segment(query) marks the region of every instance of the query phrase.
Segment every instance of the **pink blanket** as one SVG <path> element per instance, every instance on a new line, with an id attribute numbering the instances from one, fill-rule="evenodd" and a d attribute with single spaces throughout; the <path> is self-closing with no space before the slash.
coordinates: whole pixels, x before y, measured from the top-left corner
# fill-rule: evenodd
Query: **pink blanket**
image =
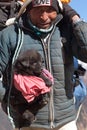
<path id="1" fill-rule="evenodd" d="M 40 78 L 35 76 L 25 76 L 18 74 L 14 74 L 14 86 L 20 91 L 21 91 L 22 94 L 27 101 L 28 102 L 30 102 L 34 100 L 36 96 L 40 96 L 38 95 L 43 94 L 49 92 L 50 92 L 51 88 L 52 87 L 48 87 L 46 86 L 44 81 L 42 81 L 44 80 Z M 53 82 L 53 78 L 51 74 L 45 69 L 43 69 L 43 74 L 46 76 Z"/>

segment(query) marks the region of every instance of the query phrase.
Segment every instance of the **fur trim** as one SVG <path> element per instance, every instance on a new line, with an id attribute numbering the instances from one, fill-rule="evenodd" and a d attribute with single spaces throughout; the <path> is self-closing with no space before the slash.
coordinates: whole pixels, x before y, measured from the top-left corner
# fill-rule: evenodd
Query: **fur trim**
<path id="1" fill-rule="evenodd" d="M 15 18 L 11 18 L 6 21 L 6 26 L 7 26 L 11 25 L 15 23 L 16 18 L 14 17 Z"/>

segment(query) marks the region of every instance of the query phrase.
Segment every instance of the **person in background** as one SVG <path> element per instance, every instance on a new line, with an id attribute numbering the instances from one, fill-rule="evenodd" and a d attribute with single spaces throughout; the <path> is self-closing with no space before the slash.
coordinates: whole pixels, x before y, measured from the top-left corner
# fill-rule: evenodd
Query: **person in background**
<path id="1" fill-rule="evenodd" d="M 75 67 L 74 76 L 74 80 L 75 84 L 74 89 L 75 103 L 75 107 L 77 112 L 78 112 L 80 106 L 83 102 L 87 94 L 87 88 L 86 84 L 84 80 L 84 78 L 86 74 L 86 67 L 84 67 L 84 62 L 80 61 L 74 57 L 74 69 Z"/>
<path id="2" fill-rule="evenodd" d="M 0 31 L 3 29 L 7 27 L 6 22 L 8 19 L 15 17 L 15 16 L 18 12 L 20 8 L 23 3 L 23 1 L 21 0 L 0 0 Z M 10 23 L 9 22 L 9 24 L 10 24 Z"/>
<path id="3" fill-rule="evenodd" d="M 74 68 L 73 63 L 73 56 L 87 63 L 87 23 L 82 20 L 77 12 L 68 5 L 63 3 L 59 0 L 26 0 L 24 3 L 15 19 L 15 23 L 2 30 L 0 37 L 0 73 L 1 77 L 0 84 L 0 91 L 2 91 L 0 96 L 3 110 L 6 112 L 13 126 L 14 130 L 18 129 L 25 130 L 51 130 L 49 129 L 56 130 L 77 130 L 76 121 L 75 122 L 76 116 L 75 106 L 74 102 L 73 87 L 74 86 L 73 81 Z M 54 84 L 49 95 L 49 102 L 42 108 L 38 110 L 35 116 L 35 120 L 30 124 L 26 121 L 22 122 L 24 126 L 21 128 L 19 127 L 20 119 L 15 111 L 15 107 L 10 104 L 10 98 L 12 97 L 13 102 L 15 102 L 11 91 L 14 86 L 12 82 L 13 72 L 13 67 L 15 60 L 18 56 L 20 53 L 20 55 L 28 49 L 33 49 L 33 48 L 37 50 L 42 56 L 45 62 L 44 67 L 53 75 L 54 79 Z"/>

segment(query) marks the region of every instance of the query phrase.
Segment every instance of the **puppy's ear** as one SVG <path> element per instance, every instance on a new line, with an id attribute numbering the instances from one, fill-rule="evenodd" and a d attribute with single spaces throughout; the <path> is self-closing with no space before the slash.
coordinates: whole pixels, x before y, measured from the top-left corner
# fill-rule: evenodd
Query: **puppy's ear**
<path id="1" fill-rule="evenodd" d="M 16 61 L 14 65 L 14 68 L 17 69 L 21 69 L 26 68 L 30 66 L 30 64 L 28 60 L 19 60 L 21 59 L 17 60 Z"/>
<path id="2" fill-rule="evenodd" d="M 21 65 L 25 67 L 29 67 L 30 65 L 30 64 L 29 60 L 23 60 L 21 63 Z"/>

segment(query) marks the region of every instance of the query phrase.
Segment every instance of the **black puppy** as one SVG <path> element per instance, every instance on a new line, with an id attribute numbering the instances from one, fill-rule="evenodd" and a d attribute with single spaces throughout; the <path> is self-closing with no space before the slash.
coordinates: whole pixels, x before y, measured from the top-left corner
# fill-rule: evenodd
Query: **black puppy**
<path id="1" fill-rule="evenodd" d="M 50 80 L 45 76 L 44 75 L 42 72 L 43 64 L 43 60 L 40 54 L 40 52 L 39 54 L 36 50 L 32 49 L 29 49 L 31 50 L 28 50 L 22 54 L 20 55 L 19 56 L 17 60 L 15 62 L 14 67 L 14 71 L 16 74 L 27 75 L 37 76 L 43 79 L 46 85 L 46 86 L 50 87 L 52 85 L 52 81 Z M 18 95 L 18 99 L 14 99 L 16 100 L 13 102 L 12 100 L 12 105 L 17 108 L 16 109 L 19 113 L 20 111 L 20 115 L 21 117 L 22 115 L 21 120 L 22 118 L 28 120 L 31 125 L 32 122 L 35 118 L 35 116 L 34 116 L 38 110 L 39 109 L 48 103 L 48 94 L 45 94 L 41 95 L 34 100 L 34 101 L 30 103 L 26 102 L 24 98 L 19 91 L 14 88 L 13 92 L 16 92 L 16 97 L 14 98 L 17 98 Z M 18 104 L 19 104 L 21 105 L 18 106 Z M 17 104 L 17 105 L 13 105 L 16 104 Z M 25 103 L 22 103 L 23 102 Z"/>
<path id="2" fill-rule="evenodd" d="M 15 61 L 14 68 L 15 73 L 23 75 L 28 75 L 29 77 L 29 75 L 33 76 L 37 76 L 43 79 L 46 85 L 49 87 L 52 85 L 52 81 L 47 78 L 47 77 L 43 75 L 42 71 L 43 67 L 43 59 L 41 55 L 37 51 L 33 49 L 30 49 L 26 51 L 20 55 L 19 56 L 17 60 Z"/>

